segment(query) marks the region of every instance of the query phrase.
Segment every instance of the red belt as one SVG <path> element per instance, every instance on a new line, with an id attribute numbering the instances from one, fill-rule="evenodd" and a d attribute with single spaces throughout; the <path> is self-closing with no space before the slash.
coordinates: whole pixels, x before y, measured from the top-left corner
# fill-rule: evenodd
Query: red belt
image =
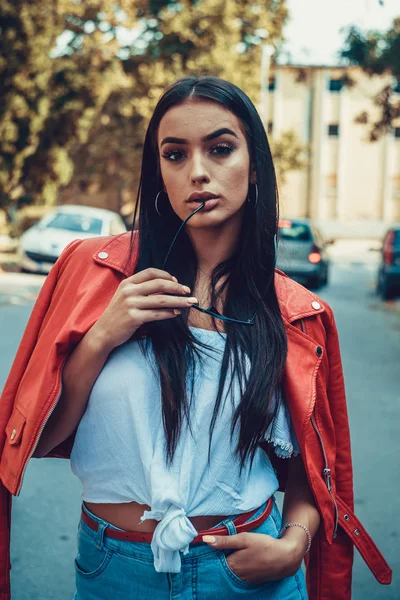
<path id="1" fill-rule="evenodd" d="M 258 508 L 240 515 L 233 520 L 237 533 L 248 531 L 256 528 L 267 519 L 271 512 L 273 504 L 272 498 L 270 498 L 263 512 L 258 517 L 251 521 L 246 522 L 251 516 L 257 512 Z M 138 542 L 152 542 L 153 532 L 122 531 L 107 527 L 104 532 L 105 535 L 111 538 L 127 541 Z M 202 542 L 202 536 L 207 534 L 212 535 L 220 535 L 224 536 L 229 534 L 227 527 L 225 525 L 216 528 L 200 531 L 198 535 L 192 540 L 191 544 Z M 99 524 L 93 519 L 82 509 L 82 519 L 88 527 L 97 532 Z"/>

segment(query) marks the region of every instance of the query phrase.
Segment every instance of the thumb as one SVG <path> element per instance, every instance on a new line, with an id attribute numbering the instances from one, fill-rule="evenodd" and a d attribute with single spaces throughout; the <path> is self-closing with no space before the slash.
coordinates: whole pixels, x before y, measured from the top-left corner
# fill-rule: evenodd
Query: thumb
<path id="1" fill-rule="evenodd" d="M 206 535 L 202 536 L 202 540 L 213 547 L 218 548 L 224 548 L 239 549 L 247 547 L 245 543 L 245 537 L 242 532 L 242 534 L 238 534 L 226 536 L 220 536 Z"/>

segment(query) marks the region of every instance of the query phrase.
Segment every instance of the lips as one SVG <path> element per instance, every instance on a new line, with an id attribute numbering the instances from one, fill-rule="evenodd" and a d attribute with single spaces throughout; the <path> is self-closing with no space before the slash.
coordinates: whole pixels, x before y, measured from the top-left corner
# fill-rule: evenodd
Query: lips
<path id="1" fill-rule="evenodd" d="M 216 199 L 220 196 L 213 193 L 204 191 L 205 192 L 194 192 L 188 197 L 187 202 L 191 203 L 192 202 L 205 202 L 208 200 Z"/>

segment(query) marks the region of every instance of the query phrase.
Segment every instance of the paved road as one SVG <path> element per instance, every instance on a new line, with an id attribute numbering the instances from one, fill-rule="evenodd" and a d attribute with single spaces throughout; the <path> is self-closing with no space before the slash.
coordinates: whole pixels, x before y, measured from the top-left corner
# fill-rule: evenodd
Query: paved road
<path id="1" fill-rule="evenodd" d="M 354 572 L 353 600 L 389 600 L 400 599 L 399 554 L 400 526 L 398 507 L 400 473 L 398 424 L 400 417 L 400 391 L 398 370 L 400 350 L 400 312 L 398 303 L 384 305 L 376 299 L 372 291 L 374 268 L 374 255 L 347 255 L 338 251 L 330 285 L 320 295 L 332 305 L 335 312 L 341 341 L 348 397 L 349 413 L 352 431 L 356 494 L 356 511 L 395 571 L 394 581 L 391 587 L 379 586 L 357 553 Z M 21 496 L 14 500 L 13 507 L 12 572 L 13 600 L 71 600 L 74 589 L 73 558 L 75 554 L 75 540 L 80 501 L 80 486 L 70 471 L 68 462 L 51 459 L 32 460 L 27 470 Z M 32 306 L 32 299 L 35 294 L 35 278 L 11 285 L 0 277 L 0 385 L 3 384 L 19 339 Z"/>

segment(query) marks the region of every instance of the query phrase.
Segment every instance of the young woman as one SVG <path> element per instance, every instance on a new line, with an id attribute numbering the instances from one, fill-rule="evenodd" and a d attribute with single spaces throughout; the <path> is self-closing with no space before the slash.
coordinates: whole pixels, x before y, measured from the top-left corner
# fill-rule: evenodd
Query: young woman
<path id="1" fill-rule="evenodd" d="M 212 77 L 187 77 L 174 84 L 159 100 L 146 134 L 139 194 L 139 233 L 74 242 L 65 250 L 46 281 L 29 322 L 3 394 L 3 406 L 7 408 L 6 442 L 0 466 L 1 479 L 10 493 L 19 493 L 26 464 L 31 456 L 70 456 L 73 471 L 83 483 L 83 502 L 76 561 L 76 599 L 232 599 L 242 597 L 290 600 L 308 597 L 301 565 L 306 556 L 309 598 L 348 599 L 351 587 L 352 543 L 362 541 L 364 557 L 382 584 L 390 582 L 390 569 L 352 512 L 353 499 L 349 434 L 337 335 L 331 310 L 321 300 L 274 269 L 278 215 L 276 180 L 267 138 L 256 109 L 244 92 L 226 81 Z M 273 496 L 280 486 L 285 492 L 282 518 Z"/>

